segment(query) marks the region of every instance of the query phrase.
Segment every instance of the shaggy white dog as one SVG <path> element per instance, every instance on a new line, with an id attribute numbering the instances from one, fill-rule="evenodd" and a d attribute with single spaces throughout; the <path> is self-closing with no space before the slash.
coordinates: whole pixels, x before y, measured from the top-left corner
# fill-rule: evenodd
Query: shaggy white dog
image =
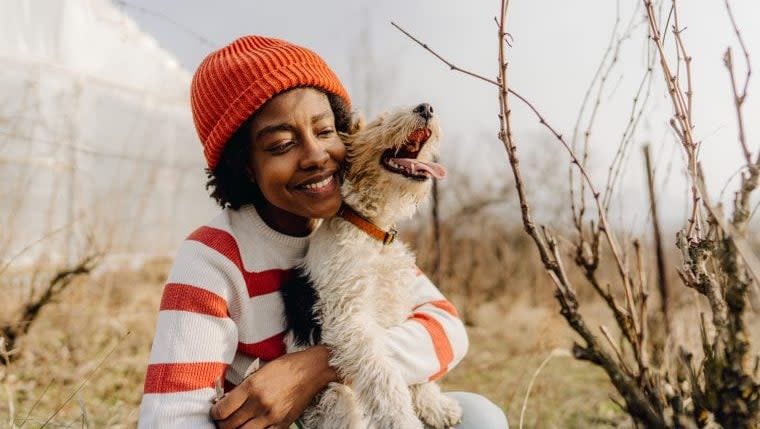
<path id="1" fill-rule="evenodd" d="M 405 245 L 393 240 L 395 232 L 392 228 L 400 220 L 414 214 L 418 205 L 429 193 L 432 177 L 443 178 L 446 170 L 432 161 L 436 153 L 440 131 L 431 105 L 422 104 L 389 112 L 344 137 L 348 152 L 348 166 L 342 187 L 344 205 L 339 215 L 326 221 L 312 237 L 302 268 L 315 293 L 314 314 L 317 324 L 321 326 L 321 342 L 331 349 L 331 363 L 346 384 L 332 383 L 304 414 L 304 423 L 308 428 L 349 429 L 359 428 L 398 429 L 422 428 L 422 422 L 437 428 L 450 427 L 461 419 L 461 409 L 455 401 L 443 395 L 437 385 L 429 382 L 408 387 L 384 351 L 385 328 L 400 324 L 409 316 L 412 306 L 411 287 L 415 280 L 415 258 Z M 302 349 L 290 335 L 289 351 Z M 320 341 L 318 329 L 315 339 L 309 331 L 310 339 Z M 285 292 L 286 308 L 290 299 Z"/>

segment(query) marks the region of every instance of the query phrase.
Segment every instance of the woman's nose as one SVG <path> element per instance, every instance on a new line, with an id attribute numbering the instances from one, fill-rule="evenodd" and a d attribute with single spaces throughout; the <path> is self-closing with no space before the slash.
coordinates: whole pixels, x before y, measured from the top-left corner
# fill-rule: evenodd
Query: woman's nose
<path id="1" fill-rule="evenodd" d="M 331 158 L 323 143 L 322 144 L 316 136 L 310 135 L 305 137 L 303 143 L 304 152 L 303 157 L 301 160 L 301 168 L 303 169 L 320 168 Z"/>

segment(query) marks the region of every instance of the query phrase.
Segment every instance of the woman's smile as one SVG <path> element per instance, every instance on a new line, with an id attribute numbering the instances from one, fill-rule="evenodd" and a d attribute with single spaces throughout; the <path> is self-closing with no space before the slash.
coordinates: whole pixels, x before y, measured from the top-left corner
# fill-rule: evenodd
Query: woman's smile
<path id="1" fill-rule="evenodd" d="M 310 179 L 303 183 L 298 185 L 295 187 L 296 191 L 303 192 L 310 195 L 322 197 L 327 196 L 338 190 L 338 181 L 336 171 L 313 179 Z"/>

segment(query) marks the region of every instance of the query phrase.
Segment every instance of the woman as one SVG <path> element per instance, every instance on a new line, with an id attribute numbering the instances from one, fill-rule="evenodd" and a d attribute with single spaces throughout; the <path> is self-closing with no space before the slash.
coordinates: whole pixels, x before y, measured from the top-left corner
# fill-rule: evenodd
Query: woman
<path id="1" fill-rule="evenodd" d="M 191 234 L 182 244 L 164 290 L 146 378 L 139 427 L 201 427 L 288 428 L 323 387 L 339 378 L 328 364 L 329 351 L 320 344 L 298 353 L 285 354 L 283 338 L 286 329 L 279 287 L 305 252 L 311 233 L 318 227 L 320 220 L 335 215 L 341 203 L 339 169 L 346 153 L 338 133 L 348 131 L 350 99 L 339 80 L 319 56 L 306 49 L 281 40 L 248 35 L 211 54 L 201 63 L 192 80 L 191 97 L 193 116 L 208 165 L 208 188 L 222 210 L 217 217 Z M 413 317 L 387 331 L 386 350 L 410 384 L 438 378 L 459 362 L 467 349 L 467 337 L 455 311 L 423 274 L 413 286 L 419 302 Z M 456 395 L 464 410 L 463 428 L 505 427 L 506 421 L 498 408 L 480 395 L 461 393 Z M 212 407 L 215 381 L 225 379 L 226 396 Z M 258 359 L 267 363 L 249 377 L 244 377 Z"/>

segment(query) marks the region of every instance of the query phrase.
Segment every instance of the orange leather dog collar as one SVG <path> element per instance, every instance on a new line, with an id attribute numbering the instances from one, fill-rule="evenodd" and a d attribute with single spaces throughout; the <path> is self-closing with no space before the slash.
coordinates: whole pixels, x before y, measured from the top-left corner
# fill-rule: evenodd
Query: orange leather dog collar
<path id="1" fill-rule="evenodd" d="M 360 215 L 352 208 L 343 202 L 337 214 L 342 218 L 351 223 L 372 237 L 386 245 L 391 244 L 394 240 L 397 234 L 396 229 L 390 229 L 389 231 L 385 231 L 378 227 L 368 220 Z"/>

